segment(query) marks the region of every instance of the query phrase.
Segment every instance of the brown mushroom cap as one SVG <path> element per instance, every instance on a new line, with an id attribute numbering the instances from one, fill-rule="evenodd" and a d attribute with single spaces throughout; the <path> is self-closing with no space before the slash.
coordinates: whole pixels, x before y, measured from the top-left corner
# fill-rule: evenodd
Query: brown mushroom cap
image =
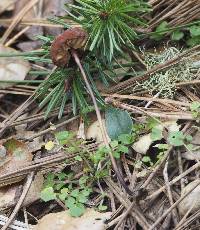
<path id="1" fill-rule="evenodd" d="M 59 67 L 63 67 L 67 65 L 69 62 L 71 56 L 69 51 L 71 48 L 75 49 L 79 49 L 83 48 L 86 43 L 88 36 L 87 32 L 83 29 L 79 27 L 74 27 L 76 28 L 71 28 L 67 30 L 58 36 L 56 37 L 51 46 L 50 55 L 51 53 L 51 58 L 54 64 Z"/>

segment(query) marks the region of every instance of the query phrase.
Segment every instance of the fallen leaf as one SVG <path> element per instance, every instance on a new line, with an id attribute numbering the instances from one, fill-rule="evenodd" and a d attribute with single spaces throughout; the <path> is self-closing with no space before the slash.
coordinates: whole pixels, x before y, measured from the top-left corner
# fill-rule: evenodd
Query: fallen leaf
<path id="1" fill-rule="evenodd" d="M 54 142 L 52 141 L 50 141 L 45 144 L 45 149 L 49 151 L 53 149 L 54 147 Z"/>
<path id="2" fill-rule="evenodd" d="M 4 12 L 4 11 L 8 11 L 13 10 L 14 6 L 14 3 L 17 1 L 15 0 L 1 0 L 0 3 L 0 14 Z"/>
<path id="3" fill-rule="evenodd" d="M 39 222 L 33 229 L 34 230 L 84 230 L 89 230 L 87 229 L 96 230 L 102 230 L 106 229 L 105 226 L 105 220 L 109 219 L 111 216 L 111 212 L 101 213 L 96 211 L 92 209 L 87 209 L 85 213 L 81 217 L 75 218 L 71 217 L 69 213 L 69 211 L 65 211 L 57 213 L 51 213 L 43 217 Z"/>
<path id="4" fill-rule="evenodd" d="M 20 195 L 21 197 L 22 187 L 23 186 L 18 183 L 17 184 L 13 184 L 0 189 L 0 210 L 1 210 L 12 207 L 16 204 L 19 199 Z M 26 206 L 31 204 L 39 199 L 40 199 L 40 194 L 43 187 L 44 179 L 43 175 L 41 173 L 37 173 L 35 177 L 27 194 L 23 203 L 23 206 Z"/>
<path id="5" fill-rule="evenodd" d="M 32 20 L 36 19 L 36 20 L 40 18 L 41 9 L 40 8 L 39 3 L 37 3 L 23 16 L 23 20 Z M 30 26 L 30 27 L 24 34 L 31 40 L 36 40 L 36 36 L 39 35 L 43 35 L 43 27 L 34 25 L 35 26 Z M 19 14 L 19 13 L 24 6 L 28 4 L 30 0 L 18 0 L 15 5 L 15 11 L 14 9 L 13 17 L 14 17 Z M 20 30 L 24 27 L 18 26 L 18 29 Z"/>
<path id="6" fill-rule="evenodd" d="M 53 17 L 57 16 L 58 17 L 66 16 L 66 11 L 64 9 L 66 8 L 65 4 L 68 3 L 73 3 L 73 0 L 45 0 L 44 2 L 44 6 L 43 17 L 47 19 Z M 64 30 L 61 28 L 50 27 L 46 27 L 44 28 L 45 34 L 52 35 L 58 35 Z"/>
<path id="7" fill-rule="evenodd" d="M 40 199 L 41 192 L 43 188 L 44 181 L 44 177 L 43 176 L 39 171 L 35 176 L 33 181 L 27 194 L 24 201 L 22 206 L 26 206 L 31 204 L 36 201 Z M 19 199 L 18 197 L 17 201 Z"/>
<path id="8" fill-rule="evenodd" d="M 132 145 L 132 148 L 137 152 L 141 154 L 146 154 L 149 148 L 154 141 L 154 139 L 152 139 L 152 134 L 149 133 L 139 138 L 139 140 Z M 172 132 L 179 131 L 180 126 L 179 126 L 175 120 L 171 120 L 173 121 L 169 121 L 163 122 L 163 125 L 168 128 L 169 132 Z M 164 127 L 160 124 L 158 125 L 157 125 L 153 128 L 162 131 Z M 160 139 L 162 139 L 162 135 L 160 135 Z M 157 138 L 156 140 L 158 140 Z"/>
<path id="9" fill-rule="evenodd" d="M 0 210 L 2 210 L 8 208 L 9 208 L 15 205 L 16 201 L 15 203 L 15 198 L 17 194 L 20 189 L 19 186 L 15 186 L 16 185 L 12 186 L 7 186 L 3 188 L 0 188 Z"/>
<path id="10" fill-rule="evenodd" d="M 100 125 L 99 127 L 99 123 L 100 122 L 96 121 L 94 122 L 88 127 L 86 135 L 86 139 L 92 139 L 96 140 L 97 143 L 103 143 L 103 138 L 101 132 Z M 105 121 L 103 118 L 102 122 L 103 120 L 104 129 L 105 127 Z M 109 141 L 110 143 L 110 139 L 107 135 Z"/>
<path id="11" fill-rule="evenodd" d="M 21 167 L 26 163 L 30 162 L 32 159 L 32 155 L 28 148 L 26 144 L 15 139 L 9 139 L 3 143 L 3 145 L 6 149 L 6 155 L 4 158 L 0 159 L 0 175 L 2 175 L 13 171 L 20 168 Z M 13 183 L 18 182 L 24 178 L 24 176 L 21 177 L 13 178 L 12 179 L 7 181 L 3 184 L 0 184 L 0 187 L 2 187 Z"/>
<path id="12" fill-rule="evenodd" d="M 132 148 L 138 153 L 142 154 L 146 154 L 150 146 L 153 142 L 153 141 L 150 134 L 146 134 L 148 135 L 145 135 L 139 138 L 139 140 L 132 145 Z"/>
<path id="13" fill-rule="evenodd" d="M 0 58 L 0 81 L 16 81 L 14 80 L 20 81 L 18 80 L 23 81 L 25 78 L 30 69 L 30 65 L 28 61 L 24 60 L 20 57 L 2 57 L 4 58 Z M 9 47 L 5 47 L 2 45 L 0 45 L 0 53 L 10 53 L 8 54 L 17 53 L 19 52 Z M 15 84 L 13 83 L 1 83 L 0 85 L 0 89 L 4 89 L 5 88 L 10 87 Z"/>
<path id="14" fill-rule="evenodd" d="M 195 189 L 188 194 L 180 203 L 178 206 L 179 211 L 182 216 L 185 215 L 188 210 L 191 209 L 190 213 L 194 213 L 195 211 L 199 210 L 200 206 L 200 195 L 199 197 L 200 189 L 200 185 L 198 185 Z M 199 179 L 197 179 L 190 183 L 182 190 L 181 197 L 197 185 L 200 181 Z"/>

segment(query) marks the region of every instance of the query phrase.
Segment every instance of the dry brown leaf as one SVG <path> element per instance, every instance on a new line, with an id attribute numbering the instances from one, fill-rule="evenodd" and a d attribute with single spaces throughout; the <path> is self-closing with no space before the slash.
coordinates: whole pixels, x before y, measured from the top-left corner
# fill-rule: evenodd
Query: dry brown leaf
<path id="1" fill-rule="evenodd" d="M 17 202 L 18 201 L 22 191 L 22 184 L 21 186 L 18 182 L 17 184 L 13 184 L 0 189 L 0 210 L 4 210 L 2 209 L 13 207 Z M 23 203 L 23 206 L 27 206 L 40 199 L 40 193 L 43 187 L 44 179 L 43 175 L 40 173 L 38 173 L 35 177 L 27 194 L 25 199 Z"/>
<path id="2" fill-rule="evenodd" d="M 52 17 L 59 16 L 65 16 L 67 14 L 65 10 L 64 12 L 65 4 L 67 3 L 71 3 L 74 1 L 72 0 L 45 0 L 44 2 L 44 6 L 43 17 L 47 19 Z M 46 27 L 44 28 L 45 34 L 58 35 L 61 33 L 62 33 L 63 29 L 61 28 L 50 27 Z"/>
<path id="3" fill-rule="evenodd" d="M 111 215 L 111 212 L 104 213 L 100 213 L 92 209 L 87 209 L 83 216 L 76 218 L 74 218 L 70 216 L 68 211 L 65 211 L 57 213 L 51 213 L 45 216 L 39 221 L 38 225 L 33 228 L 33 230 L 89 230 L 87 229 L 96 230 L 102 230 L 106 229 L 104 224 L 105 220 L 109 219 Z"/>
<path id="4" fill-rule="evenodd" d="M 0 60 L 0 81 L 13 81 L 18 80 L 23 81 L 25 78 L 30 69 L 30 65 L 28 61 L 24 60 L 20 57 L 1 57 Z M 13 53 L 17 53 L 17 51 L 13 49 L 8 47 L 4 47 L 3 45 L 0 45 L 0 53 L 9 53 L 9 54 Z M 0 83 L 0 89 L 9 87 L 15 84 L 13 83 Z"/>
<path id="5" fill-rule="evenodd" d="M 3 143 L 3 145 L 6 149 L 6 154 L 5 156 L 0 158 L 0 175 L 6 174 L 18 169 L 21 167 L 23 167 L 24 164 L 29 162 L 32 161 L 32 154 L 30 153 L 26 144 L 15 139 L 9 139 Z M 18 182 L 24 178 L 23 176 L 21 177 L 14 178 L 10 180 L 7 180 L 4 184 L 0 184 L 0 188 L 1 187 Z"/>
<path id="6" fill-rule="evenodd" d="M 14 2 L 15 4 L 16 0 L 1 0 L 0 3 L 0 14 L 4 12 L 5 11 L 9 11 L 14 9 Z"/>
<path id="7" fill-rule="evenodd" d="M 180 203 L 178 206 L 179 211 L 182 216 L 185 215 L 188 210 L 191 209 L 190 213 L 194 213 L 195 211 L 199 210 L 200 206 L 200 195 L 199 197 L 200 191 L 200 185 L 198 185 L 195 189 L 188 194 Z M 182 192 L 181 197 L 188 192 L 198 184 L 200 180 L 198 179 L 190 183 L 184 188 Z"/>
<path id="8" fill-rule="evenodd" d="M 32 40 L 35 40 L 37 35 L 43 35 L 43 27 L 39 26 L 31 26 L 25 33 L 28 38 Z M 41 11 L 39 3 L 36 4 L 36 5 L 29 10 L 23 18 L 23 20 L 27 20 L 36 19 L 38 18 L 39 20 L 39 12 Z M 15 5 L 14 16 L 13 14 L 14 18 L 20 12 L 23 7 L 29 3 L 29 0 L 19 0 L 21 1 L 17 1 Z M 23 28 L 19 26 L 19 29 Z"/>
<path id="9" fill-rule="evenodd" d="M 154 141 L 152 140 L 151 135 L 152 134 L 147 134 L 139 138 L 139 140 L 132 145 L 132 148 L 137 152 L 141 154 L 146 154 L 149 148 Z M 173 121 L 169 121 L 163 122 L 163 125 L 165 126 L 159 125 L 157 125 L 156 128 L 163 130 L 164 126 L 171 132 L 174 131 L 179 131 L 179 127 L 180 128 L 177 124 L 177 122 L 172 120 Z"/>
<path id="10" fill-rule="evenodd" d="M 103 143 L 103 140 L 101 130 L 99 124 L 99 123 L 100 122 L 96 121 L 94 122 L 88 127 L 86 135 L 86 139 L 95 139 L 97 143 Z M 103 118 L 102 122 L 103 120 L 103 124 L 105 128 L 105 121 Z M 110 142 L 110 139 L 107 135 L 107 137 Z"/>
<path id="11" fill-rule="evenodd" d="M 38 2 L 34 7 L 32 7 L 23 18 L 23 20 L 30 20 L 35 19 L 40 22 L 40 19 L 47 19 L 58 16 L 64 16 L 67 14 L 64 9 L 66 3 L 72 3 L 72 0 L 46 0 Z M 32 40 L 35 40 L 36 36 L 45 34 L 48 35 L 58 35 L 63 32 L 63 28 L 49 27 L 45 27 L 33 25 L 25 33 L 28 38 Z M 28 0 L 18 0 L 15 6 L 14 16 L 16 16 L 24 5 L 25 5 L 30 1 Z"/>

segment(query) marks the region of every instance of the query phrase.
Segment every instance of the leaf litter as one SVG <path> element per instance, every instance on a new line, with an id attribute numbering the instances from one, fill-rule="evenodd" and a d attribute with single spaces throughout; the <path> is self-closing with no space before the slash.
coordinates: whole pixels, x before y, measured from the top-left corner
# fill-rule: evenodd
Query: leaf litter
<path id="1" fill-rule="evenodd" d="M 184 17 L 185 13 L 194 10 L 198 13 L 198 8 L 185 1 L 181 3 L 170 1 L 166 2 L 168 13 L 163 10 L 163 1 L 150 1 L 153 7 L 153 14 L 149 13 L 149 26 L 140 30 L 147 32 L 156 32 L 158 36 L 151 36 L 149 40 L 150 48 L 148 42 L 142 39 L 138 43 L 146 46 L 144 52 L 128 50 L 123 46 L 123 50 L 130 58 L 125 62 L 120 59 L 116 60 L 118 71 L 102 70 L 101 73 L 91 72 L 94 77 L 90 81 L 101 109 L 105 114 L 101 112 L 103 128 L 107 130 L 109 142 L 113 152 L 118 171 L 113 170 L 108 153 L 110 150 L 103 145 L 104 140 L 96 117 L 92 118 L 91 112 L 93 108 L 89 106 L 85 100 L 85 94 L 80 94 L 83 84 L 81 80 L 74 81 L 61 105 L 67 102 L 67 107 L 63 106 L 61 119 L 56 119 L 60 111 L 56 106 L 60 101 L 54 102 L 55 107 L 49 108 L 50 114 L 46 116 L 45 107 L 48 103 L 48 93 L 45 101 L 39 109 L 37 104 L 43 99 L 31 96 L 38 87 L 34 79 L 41 81 L 48 78 L 53 82 L 57 78 L 49 78 L 49 72 L 56 72 L 48 56 L 39 57 L 28 55 L 29 63 L 19 56 L 13 57 L 1 57 L 0 80 L 11 80 L 13 83 L 1 83 L 0 114 L 1 130 L 0 156 L 1 170 L 0 181 L 1 207 L 0 224 L 4 225 L 12 207 L 16 207 L 26 183 L 27 176 L 32 172 L 39 173 L 40 180 L 37 173 L 21 208 L 27 216 L 25 209 L 31 214 L 24 218 L 22 212 L 15 213 L 16 219 L 29 224 L 30 228 L 41 229 L 59 229 L 57 221 L 61 221 L 60 229 L 67 228 L 74 224 L 82 230 L 84 226 L 94 229 L 115 229 L 119 228 L 124 229 L 190 229 L 198 226 L 199 210 L 198 192 L 199 186 L 198 174 L 199 170 L 199 142 L 197 137 L 199 132 L 199 83 L 198 56 L 199 46 L 192 48 L 187 47 L 193 40 L 186 43 L 187 51 L 182 51 L 183 40 L 187 35 L 184 30 L 176 30 L 171 34 L 161 32 L 171 27 L 180 26 L 193 22 L 194 18 Z M 30 17 L 23 17 L 19 10 L 15 10 L 15 14 L 23 18 L 12 34 L 18 36 L 7 42 L 16 49 L 23 42 L 39 42 L 33 39 L 33 33 L 39 34 L 43 41 L 49 42 L 46 31 L 51 30 L 52 34 L 60 34 L 67 24 L 62 21 L 62 26 L 54 19 L 50 24 L 42 15 L 42 1 L 35 1 L 35 5 L 29 12 Z M 105 98 L 106 104 L 101 104 L 101 100 L 93 83 L 100 80 L 106 84 L 99 89 L 101 97 Z M 198 23 L 188 29 L 189 36 L 199 37 Z M 24 224 L 15 221 L 10 227 L 14 229 L 27 229 Z M 60 15 L 64 15 L 59 6 L 50 1 L 49 5 Z M 16 53 L 15 50 L 2 45 L 1 53 Z M 166 45 L 169 37 L 174 41 L 178 41 L 177 47 Z M 77 113 L 77 100 L 87 112 Z M 20 35 L 24 23 L 33 29 L 25 31 Z M 44 8 L 44 15 L 51 15 L 45 1 Z M 164 46 L 155 42 L 160 38 L 166 41 Z M 83 139 L 76 138 L 78 130 L 81 130 Z M 67 87 L 68 82 L 64 79 L 61 86 Z M 24 130 L 20 132 L 17 126 L 24 125 Z M 155 45 L 162 52 L 152 51 Z M 2 17 L 3 28 L 8 26 Z M 29 1 L 20 1 L 23 7 Z M 86 56 L 89 60 L 94 62 L 95 58 Z M 89 217 L 88 212 L 95 213 L 95 216 Z M 177 14 L 181 17 L 176 20 L 173 16 Z M 51 92 L 51 84 L 45 92 Z M 104 86 L 111 81 L 111 87 Z M 119 171 L 125 183 L 118 176 Z M 12 8 L 2 7 L 8 10 L 12 12 Z M 87 74 L 87 64 L 83 68 Z M 57 100 L 63 99 L 59 94 Z M 25 118 L 19 115 L 26 113 Z M 100 16 L 106 18 L 106 13 Z M 75 63 L 69 63 L 70 68 Z M 46 178 L 43 184 L 43 174 Z M 117 76 L 113 81 L 112 76 Z M 113 111 L 107 112 L 113 107 Z M 110 79 L 105 78 L 108 74 Z M 163 19 L 167 21 L 162 24 Z"/>

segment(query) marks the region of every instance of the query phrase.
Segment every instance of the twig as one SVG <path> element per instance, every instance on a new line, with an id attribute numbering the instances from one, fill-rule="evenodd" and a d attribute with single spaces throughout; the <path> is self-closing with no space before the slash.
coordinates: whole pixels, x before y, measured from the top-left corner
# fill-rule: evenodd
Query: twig
<path id="1" fill-rule="evenodd" d="M 177 101 L 170 99 L 165 99 L 153 97 L 146 97 L 131 95 L 127 95 L 113 94 L 109 94 L 103 93 L 100 95 L 105 96 L 106 96 L 110 98 L 115 98 L 126 99 L 142 101 L 155 102 L 159 102 L 163 104 L 169 104 L 182 106 L 189 107 L 190 105 L 190 103 L 185 102 Z"/>
<path id="2" fill-rule="evenodd" d="M 174 147 L 170 147 L 169 149 L 162 158 L 162 159 L 158 165 L 154 168 L 152 173 L 151 173 L 147 179 L 141 187 L 143 189 L 145 189 L 154 177 L 155 175 L 166 160 L 168 157 L 170 153 L 173 148 Z"/>
<path id="3" fill-rule="evenodd" d="M 198 45 L 186 51 L 181 54 L 176 56 L 176 57 L 165 62 L 157 65 L 153 67 L 153 68 L 149 70 L 141 76 L 135 77 L 122 82 L 117 84 L 117 85 L 112 87 L 105 92 L 108 93 L 113 93 L 121 90 L 125 91 L 124 90 L 129 88 L 132 87 L 135 82 L 140 82 L 148 79 L 151 75 L 166 69 L 178 63 L 180 63 L 185 56 L 190 54 L 191 53 L 195 53 L 193 52 L 200 48 L 200 45 Z"/>
<path id="4" fill-rule="evenodd" d="M 110 190 L 114 193 L 117 198 L 123 205 L 124 206 L 128 209 L 134 202 L 134 206 L 131 210 L 130 213 L 132 216 L 144 230 L 148 230 L 150 228 L 150 224 L 147 221 L 144 215 L 143 214 L 136 205 L 136 203 L 134 201 L 132 202 L 129 200 L 118 186 L 108 178 L 109 179 L 104 179 L 104 180 L 108 186 Z"/>
<path id="5" fill-rule="evenodd" d="M 196 187 L 200 185 L 200 180 L 195 186 L 188 191 L 179 199 L 166 211 L 164 213 L 161 217 L 159 217 L 157 221 L 148 229 L 151 230 L 155 229 L 166 216 L 180 203 L 185 197 L 193 191 Z"/>
<path id="6" fill-rule="evenodd" d="M 8 28 L 2 37 L 0 41 L 2 44 L 5 43 L 6 40 L 12 31 L 15 27 L 20 21 L 29 10 L 40 0 L 32 0 L 28 2 L 29 3 L 25 5 L 12 21 Z"/>
<path id="7" fill-rule="evenodd" d="M 34 99 L 34 95 L 31 96 L 17 109 L 5 120 L 0 124 L 0 137 L 1 137 L 6 129 L 12 122 L 16 120 L 18 116 L 22 113 L 22 111 L 30 105 L 34 100 L 33 97 Z"/>
<path id="8" fill-rule="evenodd" d="M 17 214 L 28 192 L 30 187 L 33 180 L 34 174 L 34 172 L 31 172 L 27 177 L 26 183 L 25 183 L 23 191 L 13 211 L 9 218 L 5 224 L 1 229 L 2 230 L 6 230 L 12 222 Z"/>
<path id="9" fill-rule="evenodd" d="M 174 204 L 171 191 L 169 184 L 169 179 L 167 170 L 168 168 L 168 164 L 169 156 L 167 160 L 166 159 L 165 168 L 164 166 L 163 174 L 167 190 L 167 193 L 169 201 L 171 206 Z M 178 216 L 176 211 L 175 208 L 172 212 L 172 216 L 175 227 L 176 226 L 178 222 Z"/>
<path id="10" fill-rule="evenodd" d="M 22 222 L 18 221 L 14 220 L 16 221 L 12 221 L 14 222 L 8 227 L 15 230 L 29 230 L 26 228 L 26 224 Z M 8 219 L 9 218 L 2 215 L 0 215 L 0 225 L 1 225 L 3 226 L 7 221 Z"/>
<path id="11" fill-rule="evenodd" d="M 28 218 L 27 214 L 26 207 L 23 207 L 24 218 L 26 226 L 27 226 L 27 230 L 30 230 L 28 222 Z"/>
<path id="12" fill-rule="evenodd" d="M 115 227 L 114 230 L 118 230 L 118 229 L 127 216 L 129 215 L 135 204 L 136 203 L 132 203 L 129 207 L 123 214 L 122 216 L 121 214 L 121 217 L 119 221 Z"/>
<path id="13" fill-rule="evenodd" d="M 190 173 L 196 169 L 200 167 L 200 163 L 197 163 L 191 167 L 187 170 L 175 178 L 173 180 L 169 181 L 169 185 L 173 185 L 174 184 Z M 166 189 L 166 185 L 164 185 L 164 186 L 160 188 L 155 192 L 147 197 L 146 196 L 146 200 L 151 199 L 155 196 L 159 195 L 161 193 Z"/>
<path id="14" fill-rule="evenodd" d="M 54 126 L 53 128 L 51 127 L 35 134 L 30 137 L 26 138 L 26 140 L 30 140 L 28 141 L 35 139 L 35 138 L 43 135 L 56 129 L 57 128 L 62 127 L 64 125 L 68 124 L 73 121 L 74 121 L 80 117 L 78 116 L 76 116 L 72 118 L 65 121 Z"/>
<path id="15" fill-rule="evenodd" d="M 177 150 L 178 163 L 179 169 L 179 173 L 182 174 L 183 172 L 183 168 L 181 155 L 180 150 Z M 181 192 L 183 190 L 184 186 L 184 181 L 182 178 L 180 181 L 181 188 Z"/>

